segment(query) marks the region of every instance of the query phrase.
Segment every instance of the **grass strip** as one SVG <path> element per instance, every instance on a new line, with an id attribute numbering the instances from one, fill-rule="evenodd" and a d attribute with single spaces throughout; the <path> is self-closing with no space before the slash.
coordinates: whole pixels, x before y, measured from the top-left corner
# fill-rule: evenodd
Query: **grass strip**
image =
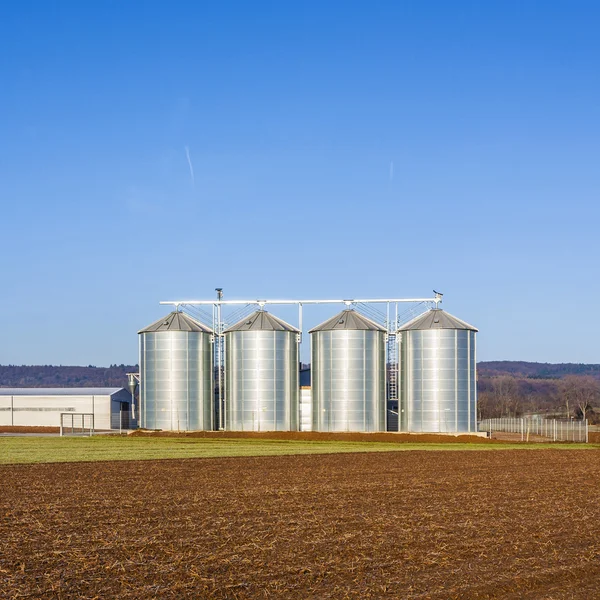
<path id="1" fill-rule="evenodd" d="M 81 437 L 8 437 L 0 438 L 0 464 L 21 464 L 170 459 L 235 457 L 370 452 L 413 451 L 486 451 L 520 449 L 535 450 L 547 449 L 564 450 L 600 450 L 600 444 L 543 444 L 505 443 L 501 444 L 423 443 L 350 442 L 330 441 L 300 441 L 252 439 L 170 438 L 146 438 L 140 437 L 98 436 L 93 438 Z"/>

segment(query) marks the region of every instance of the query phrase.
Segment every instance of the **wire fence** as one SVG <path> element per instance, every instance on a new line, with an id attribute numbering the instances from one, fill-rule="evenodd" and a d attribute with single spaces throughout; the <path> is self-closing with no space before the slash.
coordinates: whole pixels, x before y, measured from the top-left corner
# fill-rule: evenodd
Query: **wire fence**
<path id="1" fill-rule="evenodd" d="M 479 431 L 489 432 L 490 437 L 496 432 L 520 435 L 522 441 L 529 441 L 532 436 L 546 438 L 551 441 L 564 442 L 572 442 L 587 443 L 589 438 L 589 428 L 588 421 L 578 420 L 539 419 L 521 418 L 506 418 L 485 419 L 479 423 Z"/>

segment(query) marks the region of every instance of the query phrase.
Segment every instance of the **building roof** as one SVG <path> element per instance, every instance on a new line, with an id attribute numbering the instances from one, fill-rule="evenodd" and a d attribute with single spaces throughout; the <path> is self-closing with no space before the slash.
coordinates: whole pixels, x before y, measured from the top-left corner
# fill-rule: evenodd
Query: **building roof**
<path id="1" fill-rule="evenodd" d="M 236 331 L 286 331 L 299 333 L 299 330 L 286 322 L 263 310 L 257 310 L 249 316 L 242 319 L 238 322 L 225 330 L 224 333 Z"/>
<path id="2" fill-rule="evenodd" d="M 317 326 L 308 332 L 311 333 L 320 331 L 341 330 L 364 330 L 387 331 L 384 327 L 352 309 L 345 309 L 340 313 Z"/>
<path id="3" fill-rule="evenodd" d="M 84 388 L 4 388 L 0 387 L 0 396 L 110 396 L 122 391 L 129 393 L 126 389 L 121 387 L 103 388 L 94 388 L 92 387 Z"/>
<path id="4" fill-rule="evenodd" d="M 212 329 L 196 320 L 184 313 L 179 311 L 173 311 L 168 315 L 151 324 L 138 332 L 139 334 L 146 333 L 176 331 L 186 332 L 213 333 Z"/>
<path id="5" fill-rule="evenodd" d="M 441 329 L 468 330 L 478 332 L 477 328 L 440 309 L 431 309 L 411 320 L 399 328 L 398 331 Z"/>

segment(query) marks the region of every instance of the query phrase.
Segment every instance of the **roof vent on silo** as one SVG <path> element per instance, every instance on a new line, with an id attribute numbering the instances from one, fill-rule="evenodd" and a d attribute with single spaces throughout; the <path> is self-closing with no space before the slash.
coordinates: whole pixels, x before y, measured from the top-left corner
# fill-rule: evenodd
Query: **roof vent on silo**
<path id="1" fill-rule="evenodd" d="M 399 328 L 398 331 L 438 329 L 470 330 L 477 332 L 477 328 L 440 309 L 431 309 L 411 320 Z"/>
<path id="2" fill-rule="evenodd" d="M 146 333 L 174 331 L 208 333 L 213 333 L 212 329 L 182 312 L 174 311 L 165 318 L 164 317 L 146 327 L 138 332 L 139 334 Z"/>
<path id="3" fill-rule="evenodd" d="M 224 331 L 226 333 L 236 331 L 287 331 L 299 333 L 299 330 L 286 322 L 263 310 L 257 310 L 248 317 L 244 318 Z"/>
<path id="4" fill-rule="evenodd" d="M 340 330 L 367 330 L 386 331 L 384 327 L 362 315 L 353 309 L 345 309 L 340 313 L 317 326 L 308 332 L 311 333 L 319 331 Z"/>

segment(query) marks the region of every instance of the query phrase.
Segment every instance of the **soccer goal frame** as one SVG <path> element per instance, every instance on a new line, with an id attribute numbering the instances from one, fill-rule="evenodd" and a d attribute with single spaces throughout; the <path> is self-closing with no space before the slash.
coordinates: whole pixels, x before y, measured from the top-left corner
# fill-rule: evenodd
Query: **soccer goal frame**
<path id="1" fill-rule="evenodd" d="M 60 436 L 64 436 L 68 435 L 91 436 L 94 434 L 94 413 L 89 413 L 62 412 L 60 415 Z"/>

